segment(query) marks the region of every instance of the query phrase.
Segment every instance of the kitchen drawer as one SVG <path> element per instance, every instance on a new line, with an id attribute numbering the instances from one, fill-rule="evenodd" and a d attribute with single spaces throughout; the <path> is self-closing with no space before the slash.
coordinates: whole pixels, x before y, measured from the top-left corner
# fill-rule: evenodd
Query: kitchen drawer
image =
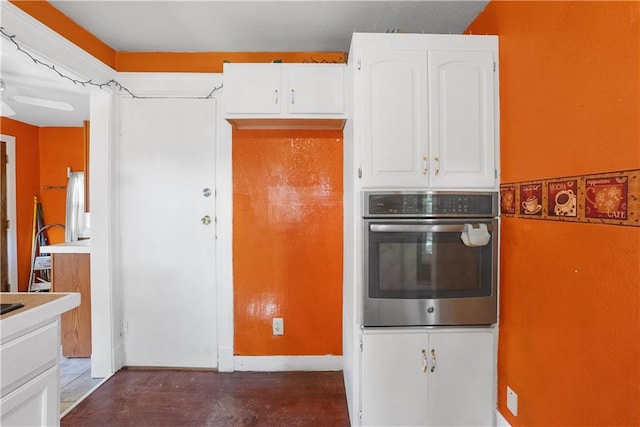
<path id="1" fill-rule="evenodd" d="M 4 344 L 0 348 L 0 353 L 2 357 L 1 372 L 1 387 L 3 396 L 15 389 L 18 383 L 22 384 L 53 366 L 57 363 L 59 356 L 59 321 L 56 320 Z"/>

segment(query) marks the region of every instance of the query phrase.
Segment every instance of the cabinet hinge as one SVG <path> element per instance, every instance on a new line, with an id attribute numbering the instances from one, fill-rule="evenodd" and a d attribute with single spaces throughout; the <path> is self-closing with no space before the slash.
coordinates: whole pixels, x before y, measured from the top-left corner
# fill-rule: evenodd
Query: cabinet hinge
<path id="1" fill-rule="evenodd" d="M 362 168 L 360 167 L 358 167 L 358 171 L 357 174 L 359 179 L 363 178 L 362 177 Z"/>
<path id="2" fill-rule="evenodd" d="M 497 169 L 494 169 L 494 178 L 497 179 L 498 177 Z"/>
<path id="3" fill-rule="evenodd" d="M 493 63 L 493 72 L 496 72 L 497 68 L 497 65 L 495 61 Z"/>
<path id="4" fill-rule="evenodd" d="M 363 352 L 363 341 L 364 340 L 360 339 L 359 348 L 360 346 L 360 351 Z"/>

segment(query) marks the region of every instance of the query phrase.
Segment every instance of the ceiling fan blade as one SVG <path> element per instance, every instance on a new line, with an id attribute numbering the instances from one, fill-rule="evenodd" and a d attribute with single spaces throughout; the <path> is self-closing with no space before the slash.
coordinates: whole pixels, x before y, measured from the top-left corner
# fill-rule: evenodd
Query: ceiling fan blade
<path id="1" fill-rule="evenodd" d="M 40 98 L 25 96 L 15 95 L 10 97 L 11 100 L 19 103 L 31 105 L 35 106 L 65 111 L 73 111 L 74 107 L 70 104 L 65 102 L 56 101 Z"/>
<path id="2" fill-rule="evenodd" d="M 4 101 L 1 101 L 0 110 L 0 116 L 8 117 L 12 116 L 16 114 L 14 110 Z"/>

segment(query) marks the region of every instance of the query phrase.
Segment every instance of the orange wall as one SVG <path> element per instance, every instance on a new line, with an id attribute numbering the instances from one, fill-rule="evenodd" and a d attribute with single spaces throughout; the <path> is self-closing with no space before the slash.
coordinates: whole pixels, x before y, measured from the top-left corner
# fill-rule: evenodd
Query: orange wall
<path id="1" fill-rule="evenodd" d="M 235 336 L 235 352 L 239 355 L 310 355 L 341 354 L 342 272 L 342 149 L 342 131 L 233 131 L 233 195 L 234 213 L 233 236 Z M 284 318 L 284 336 L 272 336 L 272 320 L 275 316 Z"/>
<path id="2" fill-rule="evenodd" d="M 18 289 L 26 292 L 31 266 L 31 253 L 32 241 L 34 196 L 39 195 L 39 147 L 38 142 L 39 134 L 38 127 L 30 125 L 3 117 L 0 120 L 0 130 L 2 134 L 13 136 L 16 140 L 16 159 L 14 159 L 16 167 L 16 209 L 18 280 Z"/>
<path id="3" fill-rule="evenodd" d="M 284 63 L 294 63 L 320 61 L 345 63 L 346 59 L 345 54 L 340 52 L 333 53 L 323 52 L 214 52 L 192 53 L 160 52 L 117 52 L 116 70 L 122 72 L 195 72 L 222 73 L 224 62 L 243 63 L 247 62 L 258 63 L 271 62 L 275 60 L 280 60 Z"/>
<path id="4" fill-rule="evenodd" d="M 640 228 L 608 225 L 502 218 L 501 288 L 498 381 L 499 410 L 512 425 L 640 425 Z M 496 34 L 500 36 L 501 149 L 502 179 L 504 183 L 640 168 L 640 78 L 640 2 L 514 2 L 492 1 L 467 31 L 476 34 Z M 506 407 L 506 385 L 514 389 L 519 398 L 519 414 L 515 418 Z"/>
<path id="5" fill-rule="evenodd" d="M 65 224 L 66 194 L 66 189 L 46 189 L 42 187 L 67 186 L 67 166 L 74 172 L 84 171 L 84 129 L 80 127 L 44 127 L 39 129 L 40 176 L 40 200 L 42 204 L 45 222 L 47 224 Z M 64 230 L 55 226 L 48 231 L 49 244 L 64 242 Z"/>

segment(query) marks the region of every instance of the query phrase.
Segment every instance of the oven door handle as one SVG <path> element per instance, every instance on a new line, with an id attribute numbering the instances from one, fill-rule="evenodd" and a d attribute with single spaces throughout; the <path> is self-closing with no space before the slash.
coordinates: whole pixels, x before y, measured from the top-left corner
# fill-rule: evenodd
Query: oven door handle
<path id="1" fill-rule="evenodd" d="M 437 233 L 447 233 L 464 232 L 464 224 L 369 224 L 369 230 L 370 230 L 376 233 L 396 233 L 400 232 L 409 233 L 422 233 L 426 232 Z M 487 229 L 491 231 L 491 225 L 487 223 Z"/>

